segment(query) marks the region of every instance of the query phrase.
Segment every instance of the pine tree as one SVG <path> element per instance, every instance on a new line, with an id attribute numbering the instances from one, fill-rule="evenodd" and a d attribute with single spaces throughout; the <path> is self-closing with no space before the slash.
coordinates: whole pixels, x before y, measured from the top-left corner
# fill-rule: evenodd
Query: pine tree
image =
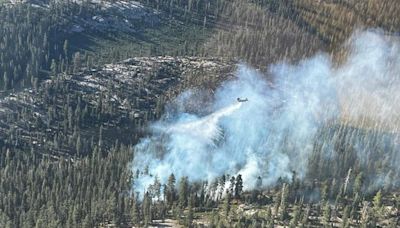
<path id="1" fill-rule="evenodd" d="M 148 192 L 146 192 L 143 201 L 143 210 L 142 208 L 144 218 L 144 222 L 145 226 L 147 226 L 151 224 L 153 220 L 152 215 L 152 201 L 150 196 Z"/>
<path id="2" fill-rule="evenodd" d="M 175 184 L 176 180 L 174 174 L 171 174 L 168 179 L 168 182 L 164 191 L 166 191 L 166 200 L 169 206 L 170 207 L 171 207 L 175 200 L 176 195 L 175 190 Z"/>
<path id="3" fill-rule="evenodd" d="M 53 58 L 51 64 L 50 68 L 52 76 L 56 76 L 58 70 L 57 69 L 57 65 L 55 60 Z"/>
<path id="4" fill-rule="evenodd" d="M 373 199 L 373 203 L 374 209 L 376 212 L 379 212 L 382 206 L 382 193 L 380 189 L 376 194 Z"/>
<path id="5" fill-rule="evenodd" d="M 353 190 L 354 194 L 360 194 L 361 192 L 362 187 L 363 183 L 363 174 L 361 171 L 356 177 L 354 184 Z"/>
<path id="6" fill-rule="evenodd" d="M 193 196 L 194 198 L 193 194 L 190 198 L 192 198 L 189 201 L 188 206 L 188 210 L 186 218 L 186 225 L 187 227 L 191 227 L 192 225 L 194 215 L 193 208 L 194 200 Z"/>
<path id="7" fill-rule="evenodd" d="M 283 184 L 281 192 L 280 205 L 279 204 L 280 214 L 280 220 L 283 221 L 287 219 L 289 215 L 288 214 L 287 208 L 288 206 L 288 196 L 289 190 L 287 184 Z"/>
<path id="8" fill-rule="evenodd" d="M 79 70 L 81 66 L 81 60 L 80 53 L 78 52 L 76 52 L 73 57 L 73 73 L 77 73 Z"/>
<path id="9" fill-rule="evenodd" d="M 324 205 L 323 212 L 323 223 L 325 227 L 329 227 L 330 226 L 331 214 L 331 208 L 328 202 Z"/>
<path id="10" fill-rule="evenodd" d="M 243 187 L 243 182 L 241 174 L 239 174 L 236 179 L 235 188 L 235 197 L 236 199 L 240 199 L 242 193 Z"/>
<path id="11" fill-rule="evenodd" d="M 293 215 L 292 219 L 290 223 L 290 227 L 297 227 L 298 221 L 299 223 L 300 215 L 300 208 L 297 206 L 295 206 L 293 210 Z"/>
<path id="12" fill-rule="evenodd" d="M 79 134 L 78 137 L 76 141 L 76 152 L 78 156 L 81 156 L 82 154 L 81 155 L 82 151 L 82 146 L 81 137 Z"/>
<path id="13" fill-rule="evenodd" d="M 230 180 L 230 183 L 229 188 L 230 194 L 234 195 L 232 194 L 234 194 L 235 186 L 235 178 L 233 175 Z"/>
<path id="14" fill-rule="evenodd" d="M 324 181 L 321 188 L 321 198 L 322 202 L 326 202 L 328 199 L 328 195 L 329 191 L 328 182 L 326 181 Z"/>
<path id="15" fill-rule="evenodd" d="M 63 49 L 65 58 L 68 59 L 69 49 L 69 44 L 68 40 L 65 40 L 64 42 Z"/>
<path id="16" fill-rule="evenodd" d="M 138 225 L 140 222 L 140 215 L 138 206 L 137 201 L 138 200 L 134 199 L 132 204 L 131 213 L 131 217 L 133 225 Z"/>
<path id="17" fill-rule="evenodd" d="M 349 206 L 346 205 L 343 212 L 341 227 L 344 228 L 348 228 L 349 226 L 349 221 L 350 211 Z"/>
<path id="18" fill-rule="evenodd" d="M 369 210 L 370 211 L 369 207 L 367 203 L 364 203 L 363 207 L 361 211 L 361 219 L 360 223 L 361 221 L 360 227 L 365 228 L 366 228 L 370 227 L 371 219 L 370 214 Z"/>
<path id="19" fill-rule="evenodd" d="M 154 179 L 154 183 L 151 186 L 151 195 L 154 195 L 152 196 L 157 197 L 158 200 L 160 200 L 161 192 L 161 184 L 159 180 L 157 174 Z"/>
<path id="20" fill-rule="evenodd" d="M 3 79 L 4 86 L 3 89 L 6 90 L 8 89 L 9 80 L 9 76 L 8 76 L 7 72 L 4 72 Z"/>
<path id="21" fill-rule="evenodd" d="M 224 210 L 225 216 L 228 216 L 231 209 L 231 194 L 228 192 L 226 192 L 226 194 L 224 202 Z"/>
<path id="22" fill-rule="evenodd" d="M 189 188 L 188 178 L 186 177 L 182 177 L 179 184 L 179 205 L 181 209 L 185 208 L 186 207 L 188 202 Z"/>

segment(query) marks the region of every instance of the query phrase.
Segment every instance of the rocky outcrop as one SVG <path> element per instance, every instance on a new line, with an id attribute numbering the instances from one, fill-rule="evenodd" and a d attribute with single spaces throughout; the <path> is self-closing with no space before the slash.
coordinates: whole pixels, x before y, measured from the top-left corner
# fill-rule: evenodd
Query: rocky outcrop
<path id="1" fill-rule="evenodd" d="M 124 32 L 128 33 L 137 32 L 144 26 L 157 26 L 160 21 L 160 12 L 147 7 L 136 1 L 109 1 L 91 0 L 87 1 L 79 0 L 72 0 L 70 1 L 58 1 L 59 7 L 64 7 L 63 4 L 68 4 L 69 8 L 75 4 L 77 9 L 80 7 L 84 9 L 86 13 L 80 13 L 72 16 L 64 15 L 61 21 L 67 21 L 59 28 L 61 32 L 66 33 L 97 32 Z M 44 10 L 53 10 L 54 1 L 44 0 L 10 0 L 8 5 L 12 6 L 18 4 L 30 4 L 36 8 L 40 8 Z"/>
<path id="2" fill-rule="evenodd" d="M 32 148 L 39 153 L 55 157 L 72 155 L 77 153 L 83 155 L 89 153 L 96 147 L 112 147 L 117 139 L 124 144 L 133 144 L 145 131 L 147 123 L 158 119 L 161 115 L 165 104 L 183 91 L 193 87 L 197 88 L 212 89 L 221 82 L 232 76 L 235 63 L 221 59 L 199 58 L 151 57 L 147 58 L 132 58 L 116 64 L 108 64 L 98 69 L 84 69 L 80 72 L 75 74 L 62 74 L 41 83 L 37 90 L 27 89 L 21 92 L 11 94 L 0 100 L 0 127 L 1 145 L 7 147 Z"/>

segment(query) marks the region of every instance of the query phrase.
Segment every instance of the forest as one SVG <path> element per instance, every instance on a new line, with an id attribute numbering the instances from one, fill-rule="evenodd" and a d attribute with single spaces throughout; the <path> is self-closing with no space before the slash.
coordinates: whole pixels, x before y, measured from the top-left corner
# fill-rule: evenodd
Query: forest
<path id="1" fill-rule="evenodd" d="M 395 0 L 144 0 L 60 1 L 56 0 L 18 1 L 0 0 L 0 130 L 0 227 L 260 227 L 400 227 L 400 188 L 398 162 L 400 158 L 397 122 L 370 124 L 371 118 L 352 123 L 349 116 L 325 123 L 312 134 L 312 149 L 307 155 L 307 172 L 301 173 L 292 168 L 270 185 L 260 176 L 249 178 L 239 172 L 227 172 L 212 178 L 194 179 L 174 171 L 172 165 L 164 173 L 167 179 L 157 176 L 149 166 L 135 166 L 135 160 L 143 156 L 141 145 L 148 145 L 157 158 L 167 156 L 168 145 L 146 144 L 146 139 L 162 142 L 170 140 L 155 134 L 154 123 L 166 123 L 181 112 L 195 112 L 201 118 L 213 113 L 212 101 L 227 81 L 234 80 L 243 63 L 264 72 L 269 72 L 269 67 L 282 61 L 295 65 L 322 52 L 332 59 L 332 67 L 341 66 L 351 55 L 347 42 L 361 30 L 376 29 L 395 43 L 400 33 L 400 6 Z M 290 132 L 284 132 L 280 147 L 284 155 L 296 152 L 296 140 Z M 394 53 L 385 65 L 389 72 L 397 74 L 399 59 Z M 271 73 L 264 73 L 261 84 L 277 84 Z M 148 181 L 145 189 L 136 186 L 144 177 Z M 229 136 L 223 135 L 215 144 L 219 146 Z M 328 150 L 334 154 L 328 160 L 325 156 Z M 254 183 L 252 188 L 245 187 L 248 182 Z M 179 98 L 187 102 L 181 107 Z M 229 163 L 222 158 L 218 164 Z M 365 154 L 360 161 L 360 150 Z M 188 91 L 195 95 L 185 97 Z"/>

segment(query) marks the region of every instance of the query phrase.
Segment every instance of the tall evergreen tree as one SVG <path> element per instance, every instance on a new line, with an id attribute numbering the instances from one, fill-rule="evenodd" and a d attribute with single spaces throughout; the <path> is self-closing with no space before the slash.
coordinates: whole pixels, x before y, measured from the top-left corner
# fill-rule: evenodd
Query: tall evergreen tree
<path id="1" fill-rule="evenodd" d="M 169 206 L 171 207 L 174 202 L 176 197 L 175 188 L 175 184 L 176 180 L 174 174 L 171 174 L 168 179 L 168 182 L 165 189 L 164 190 L 166 193 L 166 200 Z"/>
<path id="2" fill-rule="evenodd" d="M 188 204 L 189 189 L 189 185 L 188 178 L 187 177 L 183 177 L 180 179 L 179 186 L 179 205 L 181 209 L 185 208 Z"/>
<path id="3" fill-rule="evenodd" d="M 238 174 L 237 178 L 236 176 L 235 189 L 235 193 L 234 191 L 235 197 L 236 199 L 240 199 L 243 189 L 243 182 L 241 174 Z"/>

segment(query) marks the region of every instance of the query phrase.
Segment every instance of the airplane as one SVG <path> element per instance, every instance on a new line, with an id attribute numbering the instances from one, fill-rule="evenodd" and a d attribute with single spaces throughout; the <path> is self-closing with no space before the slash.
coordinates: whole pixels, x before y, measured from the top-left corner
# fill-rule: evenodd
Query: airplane
<path id="1" fill-rule="evenodd" d="M 239 98 L 237 98 L 237 101 L 240 102 L 247 102 L 249 100 L 247 98 L 243 99 Z"/>

